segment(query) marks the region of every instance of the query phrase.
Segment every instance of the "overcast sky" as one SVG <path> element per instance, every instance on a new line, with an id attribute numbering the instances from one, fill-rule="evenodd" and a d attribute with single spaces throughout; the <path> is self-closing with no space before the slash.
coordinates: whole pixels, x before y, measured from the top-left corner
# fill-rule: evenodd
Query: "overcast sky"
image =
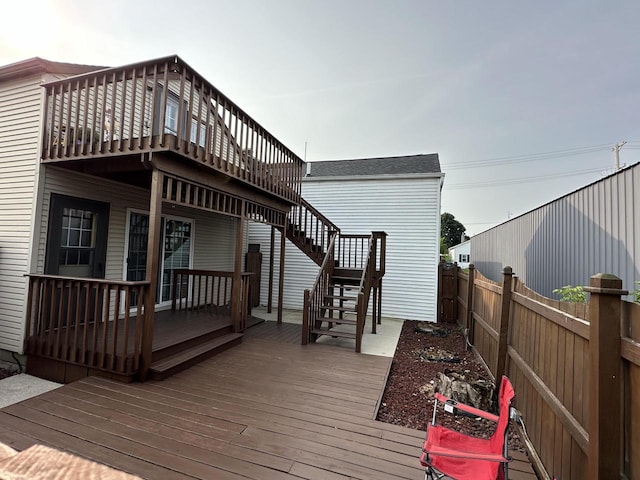
<path id="1" fill-rule="evenodd" d="M 451 212 L 473 235 L 613 172 L 613 144 L 628 141 L 620 153 L 621 163 L 632 164 L 640 159 L 640 1 L 540 1 L 370 0 L 224 0 L 109 0 L 1 0 L 0 65 L 36 56 L 58 61 L 117 66 L 176 53 L 302 158 L 307 144 L 308 161 L 439 153 L 444 179 L 442 210 Z"/>

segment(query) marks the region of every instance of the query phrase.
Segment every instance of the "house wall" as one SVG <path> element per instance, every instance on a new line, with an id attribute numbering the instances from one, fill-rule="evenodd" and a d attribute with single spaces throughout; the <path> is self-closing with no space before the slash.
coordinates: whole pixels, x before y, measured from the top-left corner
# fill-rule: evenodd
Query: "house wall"
<path id="1" fill-rule="evenodd" d="M 472 262 L 487 277 L 498 280 L 503 266 L 510 265 L 518 277 L 532 289 L 546 296 L 553 297 L 552 290 L 565 285 L 588 285 L 590 276 L 600 272 L 615 274 L 623 280 L 623 288 L 633 291 L 635 281 L 640 280 L 640 185 L 640 163 L 630 167 L 473 237 L 471 249 Z"/>
<path id="2" fill-rule="evenodd" d="M 44 266 L 50 198 L 52 193 L 62 194 L 110 203 L 110 211 L 105 278 L 113 280 L 123 280 L 127 213 L 128 209 L 149 210 L 149 191 L 132 186 L 75 173 L 53 167 L 46 167 L 44 194 L 40 219 L 37 272 L 43 273 Z M 173 208 L 164 206 L 163 214 L 189 218 L 194 220 L 194 269 L 232 270 L 235 250 L 235 228 L 236 220 L 231 217 L 182 207 Z"/>
<path id="3" fill-rule="evenodd" d="M 26 280 L 24 274 L 28 271 L 32 210 L 39 151 L 39 132 L 42 90 L 40 86 L 42 75 L 34 75 L 0 83 L 0 163 L 3 167 L 0 180 L 0 349 L 16 352 L 21 351 L 24 331 L 23 327 Z"/>
<path id="4" fill-rule="evenodd" d="M 464 269 L 469 267 L 469 263 L 473 263 L 473 260 L 465 261 L 461 261 L 461 255 L 466 255 L 470 256 L 470 252 L 471 246 L 470 241 L 467 241 L 452 247 L 448 251 L 452 261 L 457 263 L 459 267 Z"/>
<path id="5" fill-rule="evenodd" d="M 436 321 L 437 267 L 439 256 L 440 177 L 415 177 L 411 178 L 387 177 L 360 178 L 356 180 L 339 179 L 326 181 L 304 179 L 302 186 L 302 196 L 339 227 L 344 234 L 360 234 L 379 229 L 388 233 L 386 274 L 383 280 L 383 297 L 382 315 L 410 319 Z M 285 254 L 286 266 L 284 281 L 284 308 L 301 309 L 304 289 L 311 288 L 319 268 L 293 245 L 287 241 Z M 263 256 L 261 295 L 261 304 L 267 304 L 270 227 L 251 223 L 249 230 L 249 243 L 260 243 Z M 276 231 L 276 245 L 274 259 L 274 305 L 277 298 L 280 234 Z"/>

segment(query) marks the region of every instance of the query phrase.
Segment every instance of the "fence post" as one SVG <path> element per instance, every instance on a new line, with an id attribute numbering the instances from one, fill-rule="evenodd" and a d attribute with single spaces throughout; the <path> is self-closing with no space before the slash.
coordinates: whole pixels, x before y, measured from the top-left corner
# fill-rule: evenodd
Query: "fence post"
<path id="1" fill-rule="evenodd" d="M 598 274 L 590 277 L 590 285 L 583 289 L 590 293 L 589 308 L 589 392 L 588 430 L 589 434 L 587 479 L 592 480 L 611 478 L 620 478 L 621 466 L 621 392 L 622 384 L 620 376 L 621 348 L 621 333 L 620 322 L 622 305 L 620 297 L 629 293 L 622 289 L 622 281 L 614 275 L 606 274 Z"/>
<path id="2" fill-rule="evenodd" d="M 511 266 L 505 266 L 503 270 L 503 276 L 501 302 L 500 321 L 498 335 L 498 342 L 497 361 L 495 375 L 495 385 L 498 390 L 502 377 L 505 373 L 507 354 L 508 333 L 510 321 L 510 310 L 513 272 Z"/>
<path id="3" fill-rule="evenodd" d="M 466 339 L 465 346 L 468 351 L 469 345 L 473 343 L 473 330 L 472 326 L 473 318 L 473 301 L 474 290 L 475 268 L 474 264 L 470 264 L 468 268 L 469 272 L 468 271 L 467 303 L 467 313 L 465 321 L 465 333 Z"/>

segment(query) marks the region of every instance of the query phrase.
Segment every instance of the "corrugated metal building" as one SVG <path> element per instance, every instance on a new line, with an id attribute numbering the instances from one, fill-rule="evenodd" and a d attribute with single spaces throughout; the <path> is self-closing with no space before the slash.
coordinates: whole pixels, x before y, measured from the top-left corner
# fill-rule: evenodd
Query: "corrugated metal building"
<path id="1" fill-rule="evenodd" d="M 504 265 L 511 265 L 516 275 L 531 288 L 546 296 L 553 296 L 552 289 L 567 285 L 588 285 L 589 277 L 597 273 L 610 273 L 622 278 L 624 289 L 633 290 L 635 281 L 640 280 L 640 162 L 473 237 L 471 244 L 471 257 L 474 264 L 484 275 L 498 281 Z"/>
<path id="2" fill-rule="evenodd" d="M 302 184 L 302 196 L 340 228 L 344 234 L 360 234 L 380 230 L 387 232 L 387 253 L 386 274 L 383 280 L 382 315 L 391 317 L 435 321 L 437 297 L 437 267 L 439 256 L 441 186 L 443 179 L 437 154 L 400 157 L 313 162 L 308 164 L 310 169 Z M 319 268 L 294 246 L 287 241 L 285 253 L 284 308 L 302 309 L 304 289 L 311 288 Z M 263 270 L 261 290 L 261 304 L 267 304 L 270 233 L 269 227 L 252 223 L 249 227 L 249 243 L 259 243 L 263 254 Z M 276 247 L 274 264 L 277 278 L 280 250 Z M 274 299 L 277 295 L 277 283 L 274 287 Z"/>

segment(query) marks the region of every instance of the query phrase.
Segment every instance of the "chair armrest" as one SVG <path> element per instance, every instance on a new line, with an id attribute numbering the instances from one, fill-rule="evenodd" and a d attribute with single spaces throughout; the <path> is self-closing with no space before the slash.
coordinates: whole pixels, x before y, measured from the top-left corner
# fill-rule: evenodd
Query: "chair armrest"
<path id="1" fill-rule="evenodd" d="M 449 448 L 434 446 L 428 450 L 423 448 L 423 454 L 427 454 L 433 456 L 443 456 L 457 458 L 461 458 L 473 460 L 481 460 L 495 462 L 510 462 L 512 458 L 506 458 L 502 455 L 498 454 L 475 452 L 469 452 L 458 450 L 449 449 Z"/>
<path id="2" fill-rule="evenodd" d="M 450 413 L 455 413 L 456 408 L 458 410 L 496 422 L 498 422 L 499 417 L 495 415 L 490 413 L 470 406 L 456 401 L 439 393 L 435 393 L 436 400 L 442 402 L 445 406 L 445 411 L 448 411 Z M 450 409 L 447 408 L 449 405 Z"/>

